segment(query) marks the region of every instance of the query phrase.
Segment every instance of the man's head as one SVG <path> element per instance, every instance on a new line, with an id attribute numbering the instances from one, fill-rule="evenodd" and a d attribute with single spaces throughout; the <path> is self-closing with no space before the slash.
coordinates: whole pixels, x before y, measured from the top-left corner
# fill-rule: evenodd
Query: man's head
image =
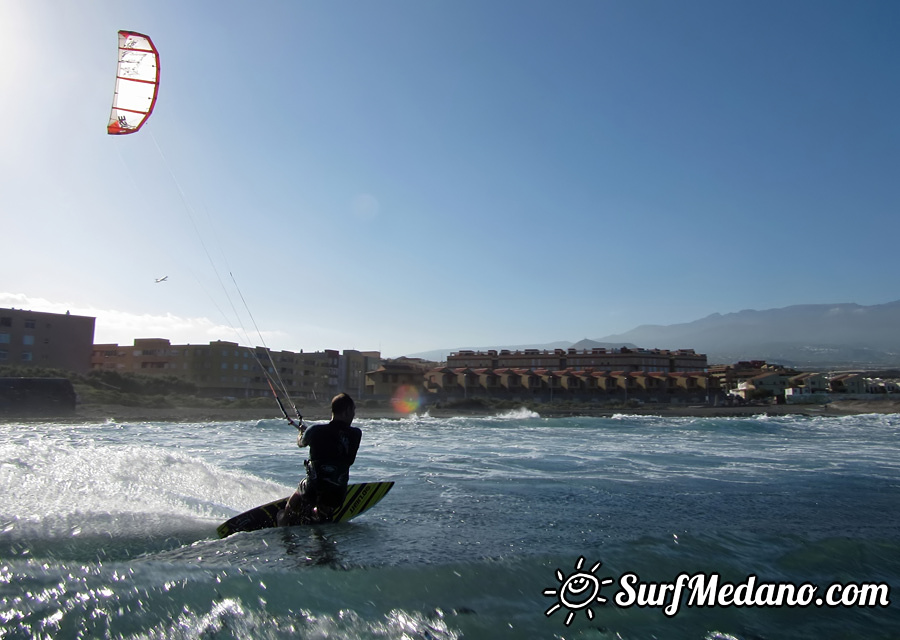
<path id="1" fill-rule="evenodd" d="M 351 423 L 355 416 L 355 404 L 352 398 L 347 393 L 340 393 L 333 398 L 331 403 L 332 415 L 332 419 L 347 423 Z"/>

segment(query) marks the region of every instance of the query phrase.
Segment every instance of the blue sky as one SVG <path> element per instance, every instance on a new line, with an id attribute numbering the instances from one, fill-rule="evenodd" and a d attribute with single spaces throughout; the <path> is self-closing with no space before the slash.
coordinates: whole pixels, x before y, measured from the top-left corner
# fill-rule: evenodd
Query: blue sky
<path id="1" fill-rule="evenodd" d="M 377 349 L 390 357 L 439 348 L 495 346 L 599 338 L 646 324 L 684 323 L 715 313 L 813 303 L 877 304 L 898 299 L 896 238 L 900 235 L 900 2 L 545 1 L 151 2 L 0 0 L 0 207 L 4 227 L 0 306 L 96 315 L 97 342 L 165 336 L 180 344 L 222 339 L 292 350 Z M 131 136 L 107 136 L 119 28 L 147 33 L 161 52 L 161 85 L 156 110 L 144 129 Z"/>

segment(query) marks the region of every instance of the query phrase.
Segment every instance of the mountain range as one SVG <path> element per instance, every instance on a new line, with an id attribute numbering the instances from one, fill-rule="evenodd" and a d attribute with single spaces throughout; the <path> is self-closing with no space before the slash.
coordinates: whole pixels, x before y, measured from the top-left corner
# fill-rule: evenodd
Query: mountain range
<path id="1" fill-rule="evenodd" d="M 900 300 L 883 304 L 867 306 L 852 303 L 798 305 L 766 310 L 747 310 L 724 314 L 716 313 L 692 322 L 669 325 L 642 325 L 624 333 L 573 342 L 560 341 L 544 344 L 502 346 L 464 347 L 419 353 L 410 356 L 441 361 L 451 352 L 463 349 L 516 349 L 533 348 L 544 349 L 567 348 L 588 349 L 596 347 L 615 348 L 625 346 L 632 348 L 691 349 L 707 355 L 709 364 L 729 364 L 744 360 L 760 360 L 803 369 L 868 368 L 900 367 Z"/>

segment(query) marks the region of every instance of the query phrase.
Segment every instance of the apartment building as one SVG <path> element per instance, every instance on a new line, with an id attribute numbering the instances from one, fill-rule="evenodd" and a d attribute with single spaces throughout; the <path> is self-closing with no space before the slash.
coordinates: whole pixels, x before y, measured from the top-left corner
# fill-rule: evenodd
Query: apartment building
<path id="1" fill-rule="evenodd" d="M 789 379 L 789 388 L 797 389 L 806 394 L 820 394 L 829 392 L 829 382 L 827 378 L 824 374 L 811 372 L 806 372 L 795 375 Z"/>
<path id="2" fill-rule="evenodd" d="M 613 371 L 678 372 L 705 372 L 707 368 L 707 355 L 695 353 L 693 349 L 666 350 L 660 349 L 635 349 L 624 347 L 615 349 L 597 348 L 580 350 L 576 348 L 548 350 L 537 349 L 472 351 L 462 350 L 448 355 L 447 364 L 448 368 L 497 369 L 546 369 L 555 371 L 571 369 L 578 370 Z"/>
<path id="3" fill-rule="evenodd" d="M 832 376 L 828 382 L 831 393 L 848 394 L 863 394 L 869 391 L 866 379 L 862 375 L 853 373 L 845 373 Z"/>
<path id="4" fill-rule="evenodd" d="M 399 361 L 385 361 L 377 369 L 367 372 L 365 376 L 366 382 L 366 396 L 380 398 L 391 397 L 402 387 L 412 386 L 417 389 L 422 389 L 425 373 L 423 367 L 415 363 Z"/>
<path id="5" fill-rule="evenodd" d="M 56 368 L 77 372 L 86 372 L 90 367 L 96 318 L 69 314 L 60 314 L 0 308 L 0 364 Z"/>
<path id="6" fill-rule="evenodd" d="M 229 341 L 214 341 L 204 345 L 172 345 L 168 339 L 135 339 L 133 346 L 110 344 L 95 344 L 91 360 L 91 368 L 147 375 L 170 375 L 188 380 L 197 385 L 199 394 L 220 397 L 259 397 L 271 395 L 270 379 L 279 391 L 283 387 L 292 398 L 310 400 L 330 399 L 334 394 L 345 390 L 351 393 L 358 390 L 368 368 L 376 368 L 380 358 L 379 352 L 345 351 L 343 355 L 337 350 L 310 352 L 275 351 L 261 347 L 248 348 Z"/>
<path id="7" fill-rule="evenodd" d="M 783 398 L 791 384 L 791 380 L 794 376 L 794 372 L 772 371 L 765 371 L 738 384 L 738 387 L 730 393 L 750 400 L 755 396 Z"/>
<path id="8" fill-rule="evenodd" d="M 424 372 L 424 389 L 427 394 L 436 399 L 487 397 L 502 399 L 553 401 L 609 401 L 634 399 L 656 403 L 687 402 L 702 402 L 719 393 L 716 381 L 703 372 L 619 371 L 576 369 L 555 370 L 543 368 L 512 368 L 486 369 L 436 367 Z"/>
<path id="9" fill-rule="evenodd" d="M 729 365 L 715 365 L 709 368 L 709 375 L 717 381 L 718 386 L 727 392 L 735 391 L 739 388 L 746 388 L 752 379 L 761 375 L 775 372 L 787 378 L 801 374 L 794 369 L 775 364 L 771 364 L 761 360 L 742 361 Z"/>
<path id="10" fill-rule="evenodd" d="M 387 366 L 369 375 L 371 394 L 388 396 L 396 385 L 421 383 L 425 394 L 435 399 L 479 397 L 554 400 L 593 400 L 639 398 L 660 402 L 706 398 L 709 384 L 706 373 L 707 357 L 690 350 L 631 349 L 625 347 L 618 349 L 493 350 L 481 351 L 463 350 L 449 354 L 446 365 L 427 368 L 406 366 L 401 369 Z"/>
<path id="11" fill-rule="evenodd" d="M 342 390 L 354 397 L 362 397 L 366 392 L 368 372 L 377 370 L 381 365 L 381 357 L 379 352 L 362 352 L 354 350 L 344 350 L 339 360 L 338 378 L 343 381 Z"/>

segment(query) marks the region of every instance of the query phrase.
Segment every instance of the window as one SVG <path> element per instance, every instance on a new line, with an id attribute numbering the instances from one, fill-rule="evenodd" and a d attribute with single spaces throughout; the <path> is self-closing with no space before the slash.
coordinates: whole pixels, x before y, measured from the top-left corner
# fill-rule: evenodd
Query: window
<path id="1" fill-rule="evenodd" d="M 12 318 L 10 317 L 0 317 L 0 326 L 7 327 L 11 327 L 12 325 Z"/>
<path id="2" fill-rule="evenodd" d="M 33 356 L 31 352 L 23 352 L 21 355 L 21 360 L 24 361 L 31 361 L 33 360 Z"/>
<path id="3" fill-rule="evenodd" d="M 0 350 L 0 361 L 7 361 L 8 359 L 8 352 L 5 350 Z"/>
<path id="4" fill-rule="evenodd" d="M 36 321 L 33 319 L 26 319 L 24 322 L 24 327 L 27 329 L 34 329 L 36 326 Z"/>
<path id="5" fill-rule="evenodd" d="M 9 344 L 10 342 L 10 334 L 8 333 L 0 333 L 0 344 Z"/>
<path id="6" fill-rule="evenodd" d="M 34 336 L 32 335 L 24 335 L 23 338 L 23 345 L 28 346 L 34 345 Z"/>

